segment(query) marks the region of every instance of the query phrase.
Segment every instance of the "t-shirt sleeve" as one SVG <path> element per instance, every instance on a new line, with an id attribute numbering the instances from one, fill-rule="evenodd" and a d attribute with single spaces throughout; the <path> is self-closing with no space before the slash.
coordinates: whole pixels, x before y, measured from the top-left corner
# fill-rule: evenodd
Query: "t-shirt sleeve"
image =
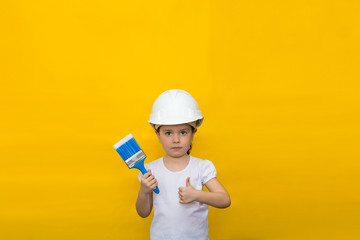
<path id="1" fill-rule="evenodd" d="M 207 160 L 203 160 L 201 164 L 201 181 L 202 185 L 205 185 L 210 179 L 215 178 L 217 173 L 214 165 L 211 161 Z"/>

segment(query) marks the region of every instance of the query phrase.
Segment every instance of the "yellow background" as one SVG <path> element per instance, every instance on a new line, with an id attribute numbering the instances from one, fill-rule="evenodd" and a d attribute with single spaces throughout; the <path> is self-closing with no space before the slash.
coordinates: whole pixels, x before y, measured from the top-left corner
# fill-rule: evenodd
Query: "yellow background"
<path id="1" fill-rule="evenodd" d="M 147 122 L 152 103 L 160 93 L 168 89 L 179 88 L 190 92 L 197 100 L 206 119 L 194 139 L 192 155 L 212 160 L 218 171 L 218 177 L 228 190 L 232 199 L 232 206 L 225 210 L 209 208 L 210 239 L 272 240 L 323 239 L 360 240 L 360 182 L 359 175 L 360 127 L 359 72 L 360 54 L 360 5 L 358 1 L 279 1 L 122 1 L 100 0 L 84 1 L 4 0 L 0 4 L 1 154 L 0 179 L 0 239 L 7 240 L 74 240 L 148 239 L 151 220 L 138 217 L 134 207 L 138 189 L 137 170 L 129 170 L 111 146 L 131 131 L 148 157 L 147 162 L 163 155 L 161 147 Z"/>

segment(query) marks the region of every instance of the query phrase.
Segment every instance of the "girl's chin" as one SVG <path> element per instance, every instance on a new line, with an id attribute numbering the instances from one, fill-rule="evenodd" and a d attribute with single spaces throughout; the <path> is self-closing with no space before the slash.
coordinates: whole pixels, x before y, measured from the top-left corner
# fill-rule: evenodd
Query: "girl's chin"
<path id="1" fill-rule="evenodd" d="M 168 152 L 167 155 L 174 158 L 180 158 L 184 156 L 187 156 L 187 152 L 183 153 L 179 152 Z"/>

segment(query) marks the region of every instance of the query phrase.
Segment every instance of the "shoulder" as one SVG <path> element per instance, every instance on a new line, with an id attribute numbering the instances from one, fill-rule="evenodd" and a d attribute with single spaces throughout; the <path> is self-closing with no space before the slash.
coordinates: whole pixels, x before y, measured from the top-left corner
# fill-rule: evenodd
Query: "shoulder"
<path id="1" fill-rule="evenodd" d="M 213 165 L 212 161 L 204 159 L 202 159 L 191 156 L 191 161 L 195 164 L 199 166 L 201 168 L 214 167 L 214 163 Z"/>
<path id="2" fill-rule="evenodd" d="M 201 182 L 203 185 L 211 179 L 216 177 L 217 171 L 216 173 L 216 169 L 213 163 L 209 160 L 205 160 L 198 158 L 192 157 L 192 160 L 195 166 L 196 165 L 198 167 L 200 175 Z"/>

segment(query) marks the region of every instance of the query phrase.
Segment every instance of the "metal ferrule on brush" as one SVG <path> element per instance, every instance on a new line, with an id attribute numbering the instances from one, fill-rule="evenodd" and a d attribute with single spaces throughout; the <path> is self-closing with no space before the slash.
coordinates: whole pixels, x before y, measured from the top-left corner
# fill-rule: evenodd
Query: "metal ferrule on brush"
<path id="1" fill-rule="evenodd" d="M 136 154 L 132 156 L 126 160 L 125 161 L 125 162 L 129 168 L 135 167 L 134 166 L 135 164 L 142 160 L 146 158 L 146 156 L 142 150 L 138 151 L 140 152 L 134 153 Z"/>

